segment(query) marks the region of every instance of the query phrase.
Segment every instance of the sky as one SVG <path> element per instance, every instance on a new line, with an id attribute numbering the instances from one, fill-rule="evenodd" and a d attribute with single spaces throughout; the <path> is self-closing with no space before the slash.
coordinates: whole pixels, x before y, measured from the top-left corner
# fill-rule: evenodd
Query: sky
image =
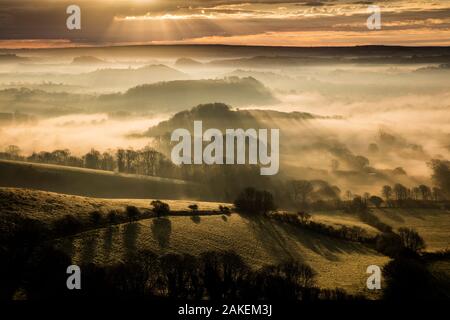
<path id="1" fill-rule="evenodd" d="M 115 0 L 0 0 L 0 48 L 95 46 L 137 44 L 216 44 L 294 46 L 342 46 L 365 45 L 409 45 L 413 46 L 450 45 L 450 0 L 438 1 L 408 0 L 373 1 L 343 0 L 280 1 L 270 0 Z M 81 8 L 81 30 L 67 30 L 66 20 L 69 16 L 66 12 L 66 7 L 75 4 Z M 366 21 L 372 13 L 368 11 L 369 6 L 379 6 L 381 14 L 381 30 L 369 30 Z"/>

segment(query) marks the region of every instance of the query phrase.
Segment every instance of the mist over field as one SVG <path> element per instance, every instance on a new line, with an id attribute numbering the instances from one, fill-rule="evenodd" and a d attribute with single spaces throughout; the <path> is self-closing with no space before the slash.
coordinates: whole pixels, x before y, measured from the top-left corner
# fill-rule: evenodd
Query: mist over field
<path id="1" fill-rule="evenodd" d="M 285 178 L 298 178 L 307 173 L 309 179 L 322 179 L 356 192 L 378 192 L 383 180 L 401 181 L 409 184 L 430 183 L 431 170 L 426 164 L 432 159 L 448 159 L 450 150 L 450 106 L 448 57 L 441 51 L 430 60 L 423 54 L 412 59 L 407 55 L 394 58 L 366 55 L 349 57 L 345 55 L 305 57 L 288 56 L 282 51 L 265 55 L 263 49 L 257 57 L 237 51 L 224 57 L 217 56 L 213 49 L 191 50 L 178 50 L 162 55 L 151 52 L 146 56 L 139 47 L 111 51 L 91 49 L 64 50 L 61 56 L 57 50 L 7 52 L 0 56 L 0 151 L 11 145 L 18 146 L 23 154 L 69 148 L 72 154 L 82 156 L 93 148 L 101 152 L 123 148 L 139 149 L 149 145 L 156 148 L 155 139 L 141 134 L 150 128 L 182 111 L 191 109 L 200 104 L 225 103 L 232 110 L 270 110 L 286 113 L 298 112 L 313 115 L 305 119 L 272 118 L 261 112 L 253 116 L 264 128 L 281 128 L 281 172 Z M 360 172 L 365 166 L 386 174 L 379 182 L 362 179 L 356 182 L 345 175 L 337 175 L 335 171 Z M 361 167 L 351 159 L 359 156 L 366 158 L 368 162 Z M 243 127 L 252 127 L 251 123 L 231 121 L 227 123 L 232 129 L 237 122 Z M 389 172 L 401 167 L 406 174 L 399 176 Z"/>

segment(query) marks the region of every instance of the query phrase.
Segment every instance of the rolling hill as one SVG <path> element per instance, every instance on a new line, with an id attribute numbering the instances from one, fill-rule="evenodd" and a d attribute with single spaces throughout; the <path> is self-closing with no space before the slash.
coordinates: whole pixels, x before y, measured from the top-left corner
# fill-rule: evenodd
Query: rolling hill
<path id="1" fill-rule="evenodd" d="M 273 96 L 269 89 L 261 83 L 253 78 L 243 78 L 231 77 L 223 79 L 193 80 L 180 80 L 141 85 L 130 89 L 124 93 L 104 95 L 100 96 L 98 100 L 100 110 L 118 110 L 141 111 L 147 110 L 164 111 L 179 111 L 183 110 L 188 106 L 192 106 L 204 103 L 215 102 L 223 102 L 229 104 L 238 106 L 257 105 L 267 105 L 278 102 Z"/>
<path id="2" fill-rule="evenodd" d="M 196 255 L 209 250 L 232 250 L 239 254 L 251 267 L 258 268 L 266 264 L 276 263 L 292 259 L 310 264 L 318 274 L 318 285 L 327 288 L 341 287 L 353 293 L 364 293 L 367 266 L 373 264 L 384 265 L 389 259 L 360 244 L 347 242 L 300 230 L 290 226 L 263 219 L 247 218 L 236 214 L 229 216 L 203 216 L 195 218 L 185 216 L 145 219 L 138 222 L 88 231 L 60 241 L 60 246 L 72 254 L 75 263 L 92 262 L 103 264 L 118 262 L 128 254 L 136 250 L 149 249 L 160 254 L 169 253 L 187 253 Z"/>
<path id="3" fill-rule="evenodd" d="M 377 294 L 367 290 L 365 282 L 367 278 L 366 269 L 368 265 L 377 265 L 383 267 L 390 259 L 361 243 L 342 240 L 289 224 L 261 217 L 255 217 L 233 213 L 225 216 L 218 211 L 219 205 L 231 207 L 231 204 L 212 202 L 202 202 L 191 200 L 162 200 L 170 205 L 171 215 L 157 219 L 150 210 L 151 199 L 117 199 L 91 198 L 33 190 L 10 188 L 0 188 L 0 215 L 15 215 L 40 221 L 51 228 L 52 224 L 67 215 L 72 215 L 87 227 L 77 233 L 53 240 L 58 247 L 72 256 L 74 263 L 82 263 L 113 264 L 121 261 L 136 250 L 150 250 L 158 254 L 173 253 L 184 253 L 196 255 L 209 251 L 232 250 L 241 256 L 246 263 L 256 269 L 268 264 L 276 264 L 290 259 L 309 264 L 317 273 L 317 284 L 323 288 L 341 287 L 350 293 L 365 295 L 372 298 L 378 298 Z M 448 219 L 442 224 L 434 219 L 448 213 L 443 211 L 409 213 L 410 217 L 405 217 L 406 213 L 396 209 L 390 209 L 383 214 L 391 215 L 390 220 L 396 219 L 400 227 L 400 218 L 404 219 L 401 225 L 418 229 L 430 245 L 430 249 L 436 249 L 443 244 L 448 243 Z M 378 231 L 358 220 L 358 216 L 337 212 L 317 212 L 312 214 L 313 220 L 336 227 L 344 225 L 361 227 L 374 235 Z M 89 220 L 92 212 L 98 212 L 104 219 L 112 210 L 125 218 L 126 206 L 136 206 L 141 213 L 137 221 L 112 225 L 103 223 L 96 225 Z M 429 265 L 436 278 L 448 273 L 448 263 L 443 260 Z M 193 216 L 188 206 L 195 203 L 199 206 L 199 212 Z M 382 216 L 381 210 L 373 210 L 378 216 L 388 222 L 388 218 Z"/>
<path id="4" fill-rule="evenodd" d="M 207 189 L 203 186 L 181 180 L 165 178 L 115 173 L 114 172 L 64 166 L 0 160 L 0 187 L 8 187 L 29 188 L 70 194 L 84 196 L 118 198 L 153 198 L 176 199 L 190 198 L 191 199 L 208 199 L 208 194 Z"/>
<path id="5" fill-rule="evenodd" d="M 192 132 L 194 121 L 202 121 L 205 128 L 216 128 L 223 131 L 229 128 L 241 128 L 245 129 L 252 128 L 256 129 L 263 128 L 274 127 L 279 123 L 284 121 L 293 123 L 298 122 L 305 122 L 309 120 L 320 119 L 327 119 L 327 117 L 319 116 L 304 112 L 283 112 L 271 110 L 234 110 L 229 105 L 222 103 L 209 103 L 199 105 L 189 110 L 182 111 L 177 113 L 168 120 L 161 122 L 147 131 L 145 135 L 150 137 L 163 136 L 178 128 L 186 128 Z"/>
<path id="6" fill-rule="evenodd" d="M 56 240 L 58 246 L 72 255 L 75 263 L 88 262 L 107 264 L 118 262 L 125 256 L 135 250 L 149 249 L 159 254 L 170 253 L 187 253 L 197 255 L 203 252 L 213 250 L 232 250 L 239 254 L 252 267 L 259 268 L 267 264 L 277 263 L 287 260 L 295 260 L 309 264 L 318 274 L 318 286 L 326 288 L 340 287 L 353 293 L 368 293 L 365 289 L 366 269 L 368 265 L 374 264 L 382 266 L 390 259 L 359 243 L 348 242 L 294 227 L 290 225 L 258 217 L 250 217 L 237 214 L 222 215 L 217 212 L 219 205 L 232 206 L 228 204 L 213 202 L 200 202 L 188 200 L 165 200 L 172 209 L 171 216 L 162 218 L 145 218 L 135 222 L 97 228 L 89 224 L 90 213 L 94 211 L 106 216 L 112 209 L 120 215 L 124 215 L 126 206 L 135 205 L 143 214 L 150 209 L 150 199 L 112 199 L 90 198 L 24 189 L 0 188 L 0 215 L 16 214 L 23 217 L 39 220 L 49 226 L 57 220 L 69 215 L 76 217 L 79 221 L 89 226 L 87 231 Z M 195 203 L 199 206 L 200 215 L 190 216 L 188 205 Z"/>
<path id="7" fill-rule="evenodd" d="M 118 262 L 128 254 L 136 250 L 149 249 L 159 254 L 170 253 L 187 253 L 197 255 L 208 250 L 232 250 L 239 254 L 252 268 L 259 268 L 264 265 L 290 260 L 295 260 L 309 264 L 318 274 L 318 286 L 326 288 L 340 287 L 352 293 L 370 293 L 365 290 L 366 268 L 370 264 L 383 265 L 390 259 L 359 243 L 344 241 L 264 218 L 243 216 L 238 214 L 222 215 L 217 212 L 219 205 L 232 205 L 213 202 L 201 202 L 186 200 L 165 200 L 172 209 L 171 216 L 160 218 L 144 218 L 135 222 L 109 226 L 102 225 L 97 227 L 90 225 L 87 231 L 55 240 L 57 245 L 73 257 L 74 263 L 91 262 L 106 264 Z M 110 199 L 90 198 L 39 191 L 9 188 L 0 188 L 0 208 L 1 216 L 15 214 L 40 221 L 51 227 L 52 223 L 68 214 L 73 216 L 83 223 L 89 224 L 90 213 L 94 211 L 104 216 L 113 209 L 123 215 L 126 206 L 133 205 L 139 208 L 143 214 L 150 209 L 150 199 Z M 192 202 L 199 205 L 200 214 L 194 216 L 190 215 L 188 207 Z"/>
<path id="8" fill-rule="evenodd" d="M 185 80 L 190 77 L 186 74 L 170 67 L 161 64 L 159 65 L 150 65 L 134 69 L 128 68 L 129 69 L 107 68 L 101 69 L 88 73 L 78 75 L 74 77 L 69 77 L 65 82 L 79 85 L 92 86 L 111 89 L 127 89 L 139 85 L 155 83 L 163 81 Z"/>
<path id="9" fill-rule="evenodd" d="M 104 216 L 113 211 L 120 215 L 125 215 L 126 206 L 134 206 L 138 208 L 140 212 L 149 214 L 151 199 L 112 199 L 85 197 L 59 193 L 18 188 L 8 188 L 0 187 L 0 214 L 14 214 L 20 217 L 34 219 L 49 225 L 59 219 L 67 215 L 72 215 L 76 217 L 83 223 L 88 223 L 90 213 L 97 212 Z M 231 207 L 231 205 L 226 203 L 210 202 L 187 200 L 163 200 L 170 206 L 172 215 L 184 215 L 191 214 L 191 210 L 187 207 L 194 203 L 198 205 L 198 214 L 218 214 L 219 205 Z"/>
<path id="10" fill-rule="evenodd" d="M 447 210 L 434 209 L 404 208 L 382 208 L 382 209 L 373 209 L 374 214 L 383 222 L 392 226 L 395 230 L 402 227 L 415 228 L 424 239 L 427 245 L 426 250 L 429 251 L 436 251 L 450 249 L 450 237 L 449 233 L 450 227 L 450 212 Z"/>

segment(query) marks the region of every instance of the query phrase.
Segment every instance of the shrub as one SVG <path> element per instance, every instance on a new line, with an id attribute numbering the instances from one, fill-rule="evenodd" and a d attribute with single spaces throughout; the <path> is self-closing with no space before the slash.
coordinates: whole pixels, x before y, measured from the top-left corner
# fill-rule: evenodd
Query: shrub
<path id="1" fill-rule="evenodd" d="M 137 220 L 137 218 L 140 214 L 140 212 L 138 208 L 134 206 L 127 206 L 126 208 L 126 212 L 128 219 L 129 217 L 130 222 L 133 221 Z"/>
<path id="2" fill-rule="evenodd" d="M 370 202 L 374 205 L 375 205 L 376 208 L 379 208 L 383 202 L 383 199 L 377 196 L 371 196 L 369 199 Z"/>
<path id="3" fill-rule="evenodd" d="M 413 229 L 407 228 L 399 228 L 399 235 L 403 245 L 405 248 L 410 250 L 414 252 L 418 252 L 422 250 L 426 247 L 424 239 L 418 234 L 418 232 Z"/>
<path id="4" fill-rule="evenodd" d="M 118 216 L 116 211 L 115 210 L 111 210 L 108 214 L 107 217 L 108 221 L 112 224 L 113 224 L 117 223 L 118 219 Z"/>
<path id="5" fill-rule="evenodd" d="M 403 250 L 404 248 L 401 241 L 400 236 L 396 234 L 391 232 L 392 233 L 383 233 L 377 236 L 375 240 L 375 249 L 379 252 L 384 254 L 390 257 L 395 257 L 399 255 Z"/>
<path id="6" fill-rule="evenodd" d="M 155 200 L 151 202 L 152 208 L 153 206 L 152 211 L 157 215 L 155 216 L 159 217 L 171 214 L 170 213 L 170 208 L 168 204 L 163 202 L 159 200 Z"/>
<path id="7" fill-rule="evenodd" d="M 225 215 L 229 215 L 231 212 L 230 208 L 226 206 L 219 205 L 219 209 L 220 213 Z"/>
<path id="8" fill-rule="evenodd" d="M 383 271 L 383 277 L 385 281 L 383 294 L 383 298 L 389 300 L 399 300 L 408 301 L 432 299 L 438 298 L 439 291 L 432 283 L 432 277 L 424 264 L 419 261 L 421 260 L 405 257 L 401 257 L 391 261 L 384 266 Z"/>
<path id="9" fill-rule="evenodd" d="M 101 213 L 97 211 L 94 211 L 89 214 L 89 216 L 90 222 L 94 225 L 98 225 L 101 221 L 102 217 Z"/>
<path id="10" fill-rule="evenodd" d="M 188 208 L 194 213 L 196 213 L 198 210 L 198 205 L 196 204 L 191 204 L 193 205 L 189 205 Z"/>
<path id="11" fill-rule="evenodd" d="M 311 219 L 311 215 L 305 212 L 301 211 L 302 212 L 298 212 L 298 217 L 302 223 L 306 223 Z"/>
<path id="12" fill-rule="evenodd" d="M 277 265 L 272 265 L 263 267 L 257 281 L 261 283 L 261 292 L 263 296 L 272 299 L 303 300 L 308 300 L 308 294 L 312 293 L 315 283 L 315 278 L 316 274 L 312 268 L 305 264 L 302 264 L 294 261 L 290 261 Z"/>
<path id="13" fill-rule="evenodd" d="M 72 215 L 65 215 L 64 217 L 54 222 L 54 231 L 59 235 L 65 235 L 74 234 L 78 232 L 82 229 L 82 223 L 77 218 Z"/>

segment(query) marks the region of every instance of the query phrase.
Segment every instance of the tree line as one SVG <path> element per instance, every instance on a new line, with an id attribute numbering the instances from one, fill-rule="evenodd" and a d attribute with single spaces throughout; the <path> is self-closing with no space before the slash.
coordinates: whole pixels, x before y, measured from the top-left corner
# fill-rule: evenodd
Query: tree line
<path id="1" fill-rule="evenodd" d="M 120 149 L 101 152 L 92 148 L 88 153 L 81 156 L 77 156 L 71 153 L 70 149 L 59 149 L 52 151 L 33 152 L 30 156 L 23 156 L 20 149 L 16 146 L 12 145 L 6 148 L 5 152 L 0 152 L 0 159 L 32 162 L 84 168 L 109 171 L 113 171 L 121 173 L 177 178 L 181 178 L 182 172 L 180 168 L 176 166 L 160 152 L 148 146 L 139 150 L 127 149 Z"/>

